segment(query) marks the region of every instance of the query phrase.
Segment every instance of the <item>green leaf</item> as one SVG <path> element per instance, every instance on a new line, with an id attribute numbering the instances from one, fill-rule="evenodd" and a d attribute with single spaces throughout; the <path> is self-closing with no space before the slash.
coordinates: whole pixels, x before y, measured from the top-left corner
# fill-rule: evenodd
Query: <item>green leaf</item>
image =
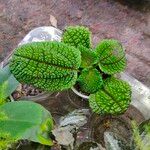
<path id="1" fill-rule="evenodd" d="M 23 139 L 27 139 L 31 141 L 38 142 L 42 144 L 48 145 L 52 145 L 52 142 L 50 138 L 49 139 L 49 134 L 53 127 L 53 123 L 51 115 L 45 108 L 40 105 L 33 102 L 23 101 L 17 101 L 15 102 L 9 102 L 0 106 L 0 132 L 9 134 L 12 138 L 18 140 Z"/>
<path id="2" fill-rule="evenodd" d="M 124 70 L 126 66 L 126 62 L 125 53 L 123 49 L 121 44 L 116 40 L 105 39 L 100 42 L 96 48 L 96 53 L 98 54 L 99 58 L 99 66 L 101 70 L 105 73 L 110 74 L 114 74 L 120 72 Z"/>
<path id="3" fill-rule="evenodd" d="M 11 74 L 10 70 L 8 65 L 5 67 L 0 69 L 0 105 L 5 102 L 5 99 L 12 94 L 12 91 L 13 93 L 19 84 L 19 82 L 14 78 L 13 74 Z"/>
<path id="4" fill-rule="evenodd" d="M 73 46 L 78 47 L 79 45 L 83 46 L 87 48 L 90 48 L 91 46 L 91 34 L 88 28 L 81 26 L 71 26 L 67 27 L 67 28 L 63 34 L 62 41 L 67 44 Z"/>
<path id="5" fill-rule="evenodd" d="M 0 135 L 0 150 L 9 150 L 12 146 L 13 145 L 18 142 L 14 139 L 8 134 L 1 132 Z"/>
<path id="6" fill-rule="evenodd" d="M 81 73 L 81 74 L 78 79 L 78 81 L 82 90 L 85 92 L 90 93 L 94 93 L 98 91 L 102 86 L 103 83 L 101 74 L 99 72 L 97 69 L 93 69 L 93 68 L 91 69 L 84 69 Z"/>
<path id="7" fill-rule="evenodd" d="M 34 85 L 34 86 L 44 90 L 53 91 L 57 91 L 67 89 L 71 87 L 75 84 L 77 77 L 77 72 L 81 62 L 81 55 L 79 50 L 75 48 L 59 42 L 33 42 L 35 43 L 31 43 L 23 45 L 22 46 L 17 48 L 13 55 L 12 59 L 10 63 L 11 72 L 13 73 L 17 80 L 23 83 L 30 84 Z"/>
<path id="8" fill-rule="evenodd" d="M 147 120 L 143 122 L 138 126 L 136 122 L 134 121 L 131 122 L 131 125 L 133 129 L 133 135 L 131 143 L 132 149 L 137 150 L 137 149 L 140 150 L 149 150 L 150 146 L 150 119 L 148 120 Z"/>
<path id="9" fill-rule="evenodd" d="M 146 134 L 150 134 L 150 119 L 147 120 L 142 122 L 139 127 L 140 133 L 141 133 L 145 132 Z"/>
<path id="10" fill-rule="evenodd" d="M 126 82 L 115 78 L 113 77 L 106 79 L 104 83 L 104 87 L 101 89 L 96 93 L 95 94 L 91 94 L 89 100 L 90 106 L 94 112 L 101 114 L 107 115 L 111 114 L 113 115 L 117 115 L 123 113 L 128 107 L 131 101 L 131 89 L 130 85 Z"/>
<path id="11" fill-rule="evenodd" d="M 90 67 L 96 63 L 97 63 L 98 59 L 98 57 L 96 53 L 95 52 L 95 51 L 90 50 L 92 49 L 87 49 L 86 47 L 80 46 L 78 47 L 81 52 L 81 66 L 79 67 L 83 68 L 87 68 Z"/>

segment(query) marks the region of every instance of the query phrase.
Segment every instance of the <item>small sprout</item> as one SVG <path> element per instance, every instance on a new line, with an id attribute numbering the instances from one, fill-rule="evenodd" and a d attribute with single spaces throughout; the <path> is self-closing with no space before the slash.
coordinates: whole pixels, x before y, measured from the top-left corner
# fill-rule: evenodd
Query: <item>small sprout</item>
<path id="1" fill-rule="evenodd" d="M 78 81 L 82 90 L 87 93 L 92 93 L 90 94 L 97 92 L 102 86 L 103 82 L 102 77 L 97 69 L 84 69 L 81 73 L 81 74 L 78 79 L 77 81 Z"/>
<path id="2" fill-rule="evenodd" d="M 79 46 L 79 50 L 81 51 L 81 66 L 79 67 L 84 68 L 88 68 L 92 66 L 98 62 L 98 57 L 96 53 L 94 53 L 96 52 L 92 50 L 82 46 Z"/>

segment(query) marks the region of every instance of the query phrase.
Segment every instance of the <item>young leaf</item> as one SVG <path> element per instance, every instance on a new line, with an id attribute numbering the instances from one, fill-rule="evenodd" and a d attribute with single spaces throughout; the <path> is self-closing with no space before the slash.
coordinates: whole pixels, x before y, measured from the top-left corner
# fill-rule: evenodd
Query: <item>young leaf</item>
<path id="1" fill-rule="evenodd" d="M 99 58 L 99 66 L 101 70 L 105 73 L 110 74 L 114 74 L 120 72 L 124 70 L 126 66 L 126 62 L 125 53 L 123 49 L 121 44 L 116 40 L 104 39 L 106 40 L 102 40 L 98 46 L 96 48 L 96 53 L 98 54 Z"/>
<path id="2" fill-rule="evenodd" d="M 57 42 L 52 42 L 48 41 L 50 42 L 43 42 L 31 43 L 23 45 L 22 46 L 17 48 L 14 54 L 10 63 L 11 72 L 12 72 L 18 81 L 25 83 L 34 85 L 34 86 L 45 90 L 52 91 L 56 91 L 70 88 L 71 87 L 75 84 L 77 76 L 77 69 L 79 68 L 81 61 L 81 55 L 79 50 L 73 47 L 70 47 L 63 43 Z"/>
<path id="3" fill-rule="evenodd" d="M 107 114 L 117 115 L 123 113 L 128 107 L 131 101 L 131 88 L 129 84 L 124 81 L 117 79 L 113 77 L 106 79 L 104 83 L 104 87 L 97 92 L 98 93 L 92 94 L 90 95 L 89 102 L 90 106 L 94 112 L 101 114 L 109 115 Z"/>
<path id="4" fill-rule="evenodd" d="M 102 86 L 103 83 L 102 78 L 102 77 L 97 69 L 84 69 L 81 73 L 81 74 L 78 79 L 78 81 L 82 90 L 85 92 L 90 93 L 94 93 L 98 91 Z"/>
<path id="5" fill-rule="evenodd" d="M 19 84 L 19 82 L 14 78 L 13 73 L 12 75 L 9 69 L 9 67 L 7 64 L 7 66 L 1 69 L 0 70 L 0 105 L 5 102 L 5 99 L 12 94 Z"/>
<path id="6" fill-rule="evenodd" d="M 38 142 L 42 144 L 48 145 L 52 145 L 52 142 L 50 138 L 49 139 L 49 134 L 53 127 L 53 123 L 51 115 L 45 108 L 40 105 L 33 102 L 23 101 L 17 101 L 13 102 L 9 102 L 0 106 L 0 132 L 3 133 L 7 133 L 14 139 L 18 140 L 23 139 L 27 139 L 31 141 Z"/>
<path id="7" fill-rule="evenodd" d="M 90 48 L 91 46 L 91 34 L 88 28 L 81 26 L 71 26 L 67 28 L 63 34 L 62 41 L 67 44 L 73 46 L 78 47 L 79 45 L 83 46 L 87 48 Z"/>
<path id="8" fill-rule="evenodd" d="M 143 122 L 138 126 L 136 122 L 134 121 L 131 122 L 131 123 L 133 130 L 133 138 L 131 143 L 132 147 L 132 149 L 137 150 L 135 149 L 142 150 L 149 150 L 150 146 L 150 119 L 148 120 L 147 120 Z"/>
<path id="9" fill-rule="evenodd" d="M 87 68 L 95 64 L 96 62 L 97 64 L 98 58 L 98 57 L 96 53 L 94 53 L 96 52 L 89 49 L 85 48 L 87 47 L 80 46 L 78 47 L 81 53 L 81 66 L 79 67 L 83 68 Z"/>

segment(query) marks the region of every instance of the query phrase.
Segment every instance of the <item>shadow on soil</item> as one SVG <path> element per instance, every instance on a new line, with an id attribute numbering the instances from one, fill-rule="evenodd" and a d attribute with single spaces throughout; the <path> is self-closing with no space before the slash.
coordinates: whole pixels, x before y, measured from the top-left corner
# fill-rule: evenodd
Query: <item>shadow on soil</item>
<path id="1" fill-rule="evenodd" d="M 150 11 L 150 0 L 117 0 L 123 5 L 125 5 L 133 9 L 141 11 Z"/>

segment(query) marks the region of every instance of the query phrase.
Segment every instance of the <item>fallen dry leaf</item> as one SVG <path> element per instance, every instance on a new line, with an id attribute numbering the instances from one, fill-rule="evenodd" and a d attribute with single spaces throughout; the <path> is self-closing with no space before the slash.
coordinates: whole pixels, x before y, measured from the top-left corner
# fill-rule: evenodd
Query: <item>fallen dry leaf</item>
<path id="1" fill-rule="evenodd" d="M 58 143 L 58 144 L 66 146 L 71 146 L 73 150 L 73 148 L 74 138 L 72 134 L 72 132 L 71 134 L 68 128 L 69 127 L 59 127 L 61 128 L 57 128 L 53 130 L 52 131 L 53 135 L 55 136 L 56 140 Z"/>
<path id="2" fill-rule="evenodd" d="M 52 15 L 50 15 L 50 21 L 51 25 L 57 28 L 57 19 Z"/>

